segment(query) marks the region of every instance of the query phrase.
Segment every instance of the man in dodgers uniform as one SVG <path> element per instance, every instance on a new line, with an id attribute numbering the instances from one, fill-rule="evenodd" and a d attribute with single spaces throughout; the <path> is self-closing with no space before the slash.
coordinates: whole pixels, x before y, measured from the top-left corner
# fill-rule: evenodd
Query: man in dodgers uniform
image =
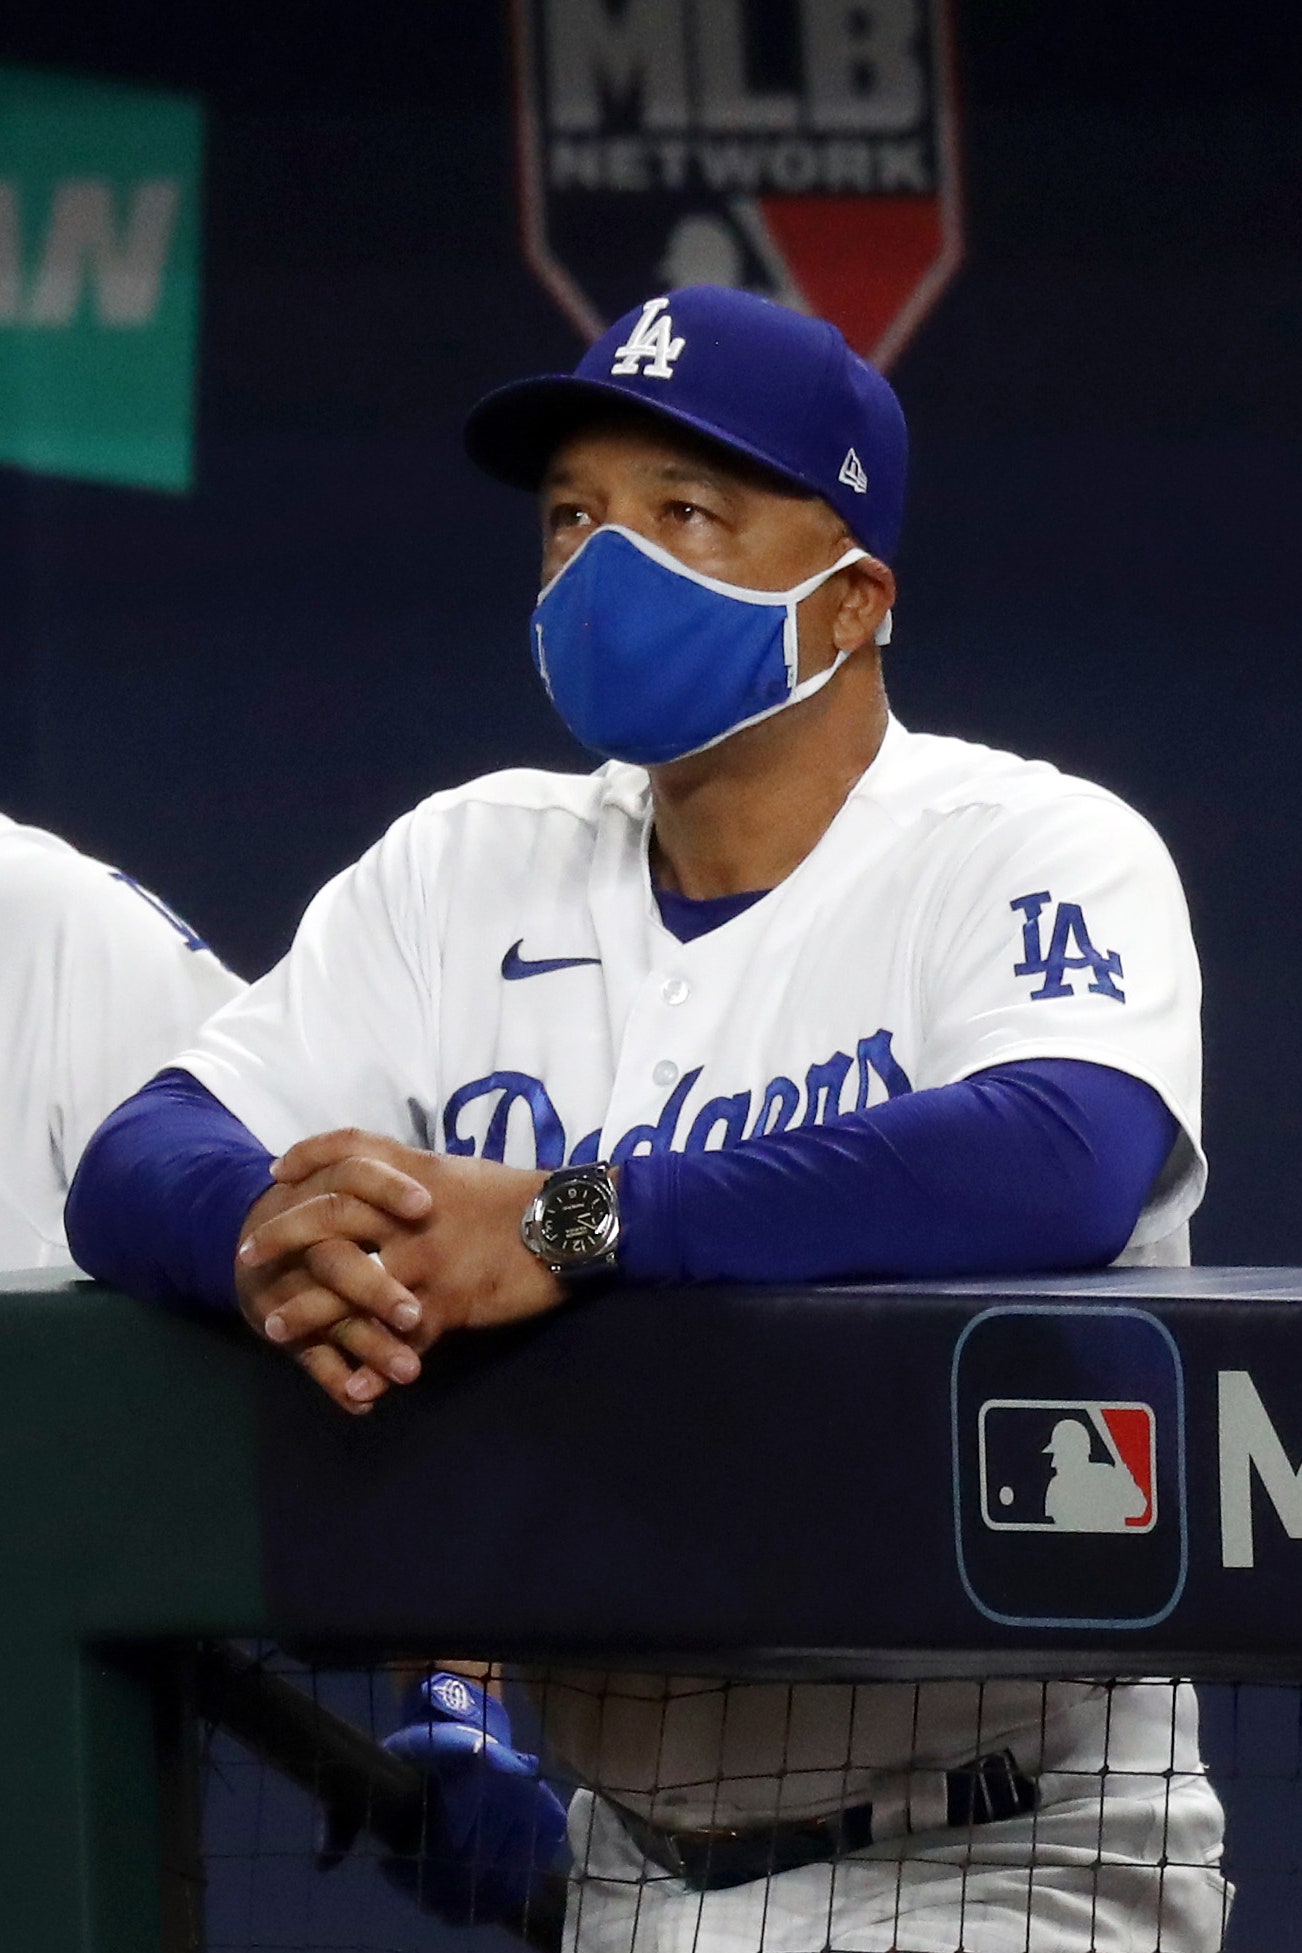
<path id="1" fill-rule="evenodd" d="M 0 816 L 0 1042 L 3 1082 L 3 1126 L 0 1132 L 0 1271 L 72 1267 L 62 1220 L 68 1188 L 85 1143 L 108 1111 L 156 1071 L 210 1014 L 244 987 L 188 927 L 129 877 L 81 854 L 54 834 Z"/>
<path id="2" fill-rule="evenodd" d="M 555 708 L 604 763 L 592 774 L 503 773 L 430 798 L 313 901 L 286 961 L 214 1019 L 168 1073 L 118 1111 L 93 1142 L 69 1205 L 71 1239 L 87 1267 L 143 1294 L 236 1306 L 354 1413 L 411 1378 L 437 1335 L 542 1312 L 584 1282 L 865 1278 L 1187 1260 L 1187 1219 L 1200 1200 L 1198 972 L 1179 880 L 1157 835 L 1115 796 L 1042 763 L 907 730 L 888 713 L 878 647 L 888 639 L 905 470 L 905 427 L 892 391 L 829 326 L 746 294 L 699 286 L 652 300 L 617 323 L 569 375 L 518 383 L 481 402 L 467 428 L 471 457 L 501 480 L 542 493 L 544 586 L 530 625 L 532 658 Z M 1221 1813 L 1199 1765 L 1195 1704 L 1188 1688 L 1014 1683 L 787 1687 L 569 1675 L 546 1690 L 547 1735 L 583 1782 L 568 1815 L 576 1868 L 567 1932 L 591 1953 L 686 1953 L 691 1946 L 908 1953 L 1210 1953 L 1222 1933 Z M 437 1771 L 443 1710 L 431 1699 L 405 1742 Z"/>

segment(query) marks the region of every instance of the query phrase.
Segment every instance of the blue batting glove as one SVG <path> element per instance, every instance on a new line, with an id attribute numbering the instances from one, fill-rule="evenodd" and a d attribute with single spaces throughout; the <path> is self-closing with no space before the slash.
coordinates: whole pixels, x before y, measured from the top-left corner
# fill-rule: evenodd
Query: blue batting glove
<path id="1" fill-rule="evenodd" d="M 386 1876 L 425 1909 L 456 1925 L 516 1917 L 537 1893 L 544 1876 L 566 1870 L 566 1809 L 541 1777 L 538 1757 L 512 1748 L 510 1721 L 502 1704 L 460 1676 L 439 1672 L 425 1679 L 407 1700 L 411 1719 L 384 1742 L 385 1749 L 418 1767 L 431 1779 L 422 1849 L 417 1857 L 390 1855 L 381 1861 Z"/>

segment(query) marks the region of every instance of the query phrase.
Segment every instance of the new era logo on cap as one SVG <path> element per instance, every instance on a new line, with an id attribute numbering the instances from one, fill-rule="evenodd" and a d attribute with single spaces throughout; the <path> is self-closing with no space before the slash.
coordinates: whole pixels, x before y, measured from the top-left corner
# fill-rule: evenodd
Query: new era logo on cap
<path id="1" fill-rule="evenodd" d="M 868 478 L 854 447 L 849 447 L 838 474 L 838 480 L 848 486 L 859 494 L 866 494 L 868 487 Z"/>

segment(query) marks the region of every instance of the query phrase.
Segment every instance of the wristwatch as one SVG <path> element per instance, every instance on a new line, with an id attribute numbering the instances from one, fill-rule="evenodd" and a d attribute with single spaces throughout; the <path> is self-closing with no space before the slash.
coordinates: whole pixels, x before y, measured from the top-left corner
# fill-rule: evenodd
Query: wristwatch
<path id="1" fill-rule="evenodd" d="M 613 1273 L 617 1266 L 616 1250 L 620 1232 L 618 1193 L 606 1162 L 560 1169 L 550 1175 L 526 1209 L 519 1226 L 523 1243 L 552 1273 L 569 1281 Z"/>

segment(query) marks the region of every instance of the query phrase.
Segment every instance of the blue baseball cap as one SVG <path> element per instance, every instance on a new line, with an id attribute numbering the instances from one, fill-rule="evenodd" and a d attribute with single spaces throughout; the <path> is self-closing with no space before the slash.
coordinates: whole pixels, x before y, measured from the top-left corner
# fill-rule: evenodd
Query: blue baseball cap
<path id="1" fill-rule="evenodd" d="M 490 393 L 471 411 L 464 431 L 468 455 L 484 472 L 510 485 L 537 491 L 560 441 L 613 405 L 635 405 L 740 454 L 830 503 L 862 546 L 881 561 L 891 561 L 901 530 L 907 462 L 907 429 L 898 400 L 884 376 L 850 349 L 837 327 L 746 291 L 703 284 L 670 292 L 624 314 L 584 355 L 573 372 L 521 380 Z"/>

